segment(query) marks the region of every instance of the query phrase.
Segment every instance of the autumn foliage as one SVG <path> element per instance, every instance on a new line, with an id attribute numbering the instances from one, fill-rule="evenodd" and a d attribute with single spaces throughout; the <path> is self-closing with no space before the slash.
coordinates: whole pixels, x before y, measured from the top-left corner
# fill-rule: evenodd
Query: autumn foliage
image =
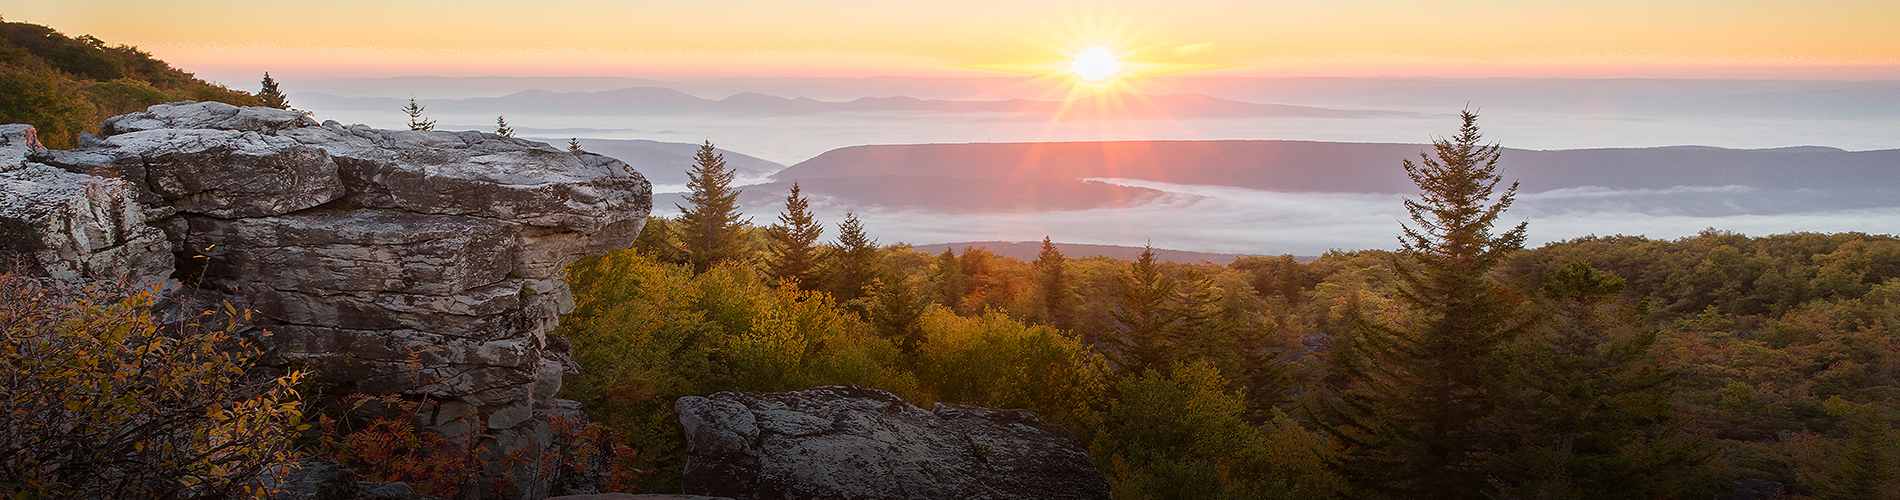
<path id="1" fill-rule="evenodd" d="M 293 371 L 276 377 L 253 370 L 256 349 L 235 334 L 246 324 L 247 313 L 224 304 L 172 322 L 160 322 L 151 308 L 158 295 L 152 290 L 99 284 L 68 291 L 40 281 L 0 275 L 0 386 L 6 389 L 0 400 L 0 494 L 30 498 L 186 498 L 238 496 L 260 471 L 293 458 L 292 440 L 303 428 L 303 406 L 295 388 L 305 374 Z"/>

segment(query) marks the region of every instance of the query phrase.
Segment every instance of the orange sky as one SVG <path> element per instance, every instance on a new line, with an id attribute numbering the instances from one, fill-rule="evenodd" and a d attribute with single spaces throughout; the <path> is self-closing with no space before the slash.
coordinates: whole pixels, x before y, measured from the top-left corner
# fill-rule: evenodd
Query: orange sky
<path id="1" fill-rule="evenodd" d="M 654 1 L 332 0 L 317 2 L 238 0 L 55 0 L 5 6 L 4 18 L 139 46 L 180 67 L 214 78 L 270 71 L 288 78 L 419 75 L 642 76 L 646 77 L 767 76 L 984 75 L 1038 61 L 1059 61 L 1086 45 L 1104 45 L 1152 69 L 1203 69 L 1209 74 L 1271 76 L 1339 75 L 1620 77 L 1625 76 L 1865 79 L 1900 79 L 1900 0 L 1604 0 L 1555 2 L 1522 0 L 1150 1 L 1048 2 L 1029 0 L 835 0 L 801 1 L 727 0 Z"/>

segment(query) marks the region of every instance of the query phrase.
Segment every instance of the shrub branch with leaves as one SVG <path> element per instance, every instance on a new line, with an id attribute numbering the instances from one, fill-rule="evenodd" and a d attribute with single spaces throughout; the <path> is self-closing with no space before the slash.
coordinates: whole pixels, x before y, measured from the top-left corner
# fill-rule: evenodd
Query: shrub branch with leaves
<path id="1" fill-rule="evenodd" d="M 306 375 L 296 371 L 278 377 L 260 376 L 252 369 L 258 350 L 235 335 L 247 322 L 249 313 L 227 305 L 202 312 L 179 325 L 160 324 L 150 309 L 158 295 L 153 290 L 129 291 L 115 285 L 95 284 L 76 292 L 64 292 L 44 282 L 0 275 L 0 385 L 6 388 L 0 403 L 0 497 L 151 498 L 229 497 L 247 492 L 245 484 L 263 470 L 293 458 L 292 438 L 303 428 L 303 410 L 295 387 Z"/>

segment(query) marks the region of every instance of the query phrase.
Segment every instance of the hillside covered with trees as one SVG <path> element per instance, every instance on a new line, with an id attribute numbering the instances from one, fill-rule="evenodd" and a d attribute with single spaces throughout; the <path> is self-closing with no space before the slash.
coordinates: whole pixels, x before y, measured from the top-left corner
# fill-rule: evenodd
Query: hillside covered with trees
<path id="1" fill-rule="evenodd" d="M 213 101 L 242 106 L 286 107 L 280 94 L 273 100 L 206 82 L 128 45 L 113 45 L 87 34 L 72 38 L 45 26 L 19 22 L 0 22 L 0 123 L 27 123 L 35 126 L 44 145 L 57 149 L 74 148 L 78 132 L 96 133 L 105 118 L 144 109 L 153 104 L 180 101 Z"/>
<path id="2" fill-rule="evenodd" d="M 682 220 L 652 219 L 637 248 L 585 260 L 571 268 L 578 307 L 561 325 L 584 369 L 567 396 L 586 402 L 593 416 L 619 429 L 658 471 L 652 485 L 664 489 L 684 458 L 670 402 L 681 396 L 719 391 L 785 391 L 826 384 L 858 384 L 892 391 L 919 405 L 937 401 L 1028 409 L 1071 430 L 1087 445 L 1121 498 L 1710 498 L 1740 491 L 1781 491 L 1799 498 L 1891 498 L 1900 491 L 1894 404 L 1900 355 L 1900 239 L 1885 235 L 1801 233 L 1755 237 L 1713 230 L 1673 241 L 1627 236 L 1587 237 L 1524 250 L 1520 229 L 1490 227 L 1512 194 L 1470 121 L 1465 133 L 1409 168 L 1422 189 L 1399 251 L 1332 252 L 1306 264 L 1287 257 L 1246 257 L 1226 265 L 1063 257 L 1052 243 L 1032 262 L 1004 258 L 980 248 L 930 255 L 901 244 L 878 246 L 854 217 L 829 227 L 813 219 L 795 190 L 773 224 L 760 227 L 717 200 L 732 196 L 711 154 L 702 156 L 693 203 Z"/>

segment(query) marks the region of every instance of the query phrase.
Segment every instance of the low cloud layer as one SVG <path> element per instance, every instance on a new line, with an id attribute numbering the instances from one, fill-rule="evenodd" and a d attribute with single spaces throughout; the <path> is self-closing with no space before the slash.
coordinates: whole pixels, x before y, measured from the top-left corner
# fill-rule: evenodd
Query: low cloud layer
<path id="1" fill-rule="evenodd" d="M 915 244 L 991 240 L 1014 241 L 1039 240 L 1045 235 L 1062 242 L 1138 246 L 1151 243 L 1157 247 L 1220 253 L 1318 255 L 1330 250 L 1396 249 L 1401 222 L 1407 222 L 1401 195 L 1350 193 L 1292 193 L 1104 178 L 1117 184 L 1179 193 L 1143 205 L 1123 208 L 1019 213 L 960 214 L 847 205 L 830 198 L 814 197 L 813 210 L 832 227 L 825 238 L 835 237 L 835 223 L 852 210 L 863 220 L 868 231 L 883 243 L 907 242 Z M 1501 227 L 1528 219 L 1530 246 L 1592 235 L 1640 235 L 1661 239 L 1687 237 L 1709 228 L 1758 235 L 1805 231 L 1900 234 L 1900 206 L 1782 212 L 1751 209 L 1744 204 L 1750 199 L 1828 197 L 1826 193 L 1783 193 L 1743 186 L 1685 186 L 1661 190 L 1615 190 L 1587 187 L 1520 194 Z M 782 206 L 773 204 L 744 207 L 757 223 L 769 223 Z M 656 213 L 674 212 L 670 202 L 656 205 Z"/>

